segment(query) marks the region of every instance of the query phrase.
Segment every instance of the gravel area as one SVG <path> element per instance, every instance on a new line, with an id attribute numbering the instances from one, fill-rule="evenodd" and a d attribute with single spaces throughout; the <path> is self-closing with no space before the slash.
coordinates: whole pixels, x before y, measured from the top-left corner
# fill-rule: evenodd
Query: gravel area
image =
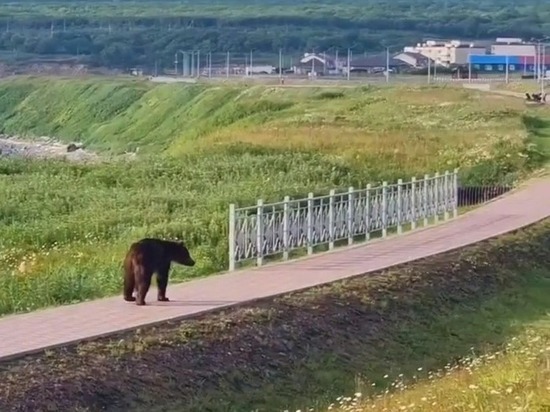
<path id="1" fill-rule="evenodd" d="M 0 134 L 0 158 L 11 157 L 19 157 L 41 159 L 49 158 L 64 159 L 77 162 L 95 162 L 101 160 L 101 157 L 96 153 L 86 150 L 82 144 L 76 142 L 67 144 L 62 143 L 50 137 L 40 137 L 32 140 L 26 140 L 18 136 L 11 136 Z M 134 157 L 135 153 L 127 153 L 125 157 Z"/>

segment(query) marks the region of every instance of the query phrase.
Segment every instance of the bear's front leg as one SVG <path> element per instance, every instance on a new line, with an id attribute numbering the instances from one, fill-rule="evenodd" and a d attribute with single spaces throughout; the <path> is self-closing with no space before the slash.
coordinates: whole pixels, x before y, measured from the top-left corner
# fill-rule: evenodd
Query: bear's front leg
<path id="1" fill-rule="evenodd" d="M 168 302 L 169 300 L 166 296 L 166 291 L 168 282 L 168 278 L 169 266 L 168 268 L 164 268 L 157 273 L 157 281 L 158 293 L 157 300 L 159 301 Z"/>

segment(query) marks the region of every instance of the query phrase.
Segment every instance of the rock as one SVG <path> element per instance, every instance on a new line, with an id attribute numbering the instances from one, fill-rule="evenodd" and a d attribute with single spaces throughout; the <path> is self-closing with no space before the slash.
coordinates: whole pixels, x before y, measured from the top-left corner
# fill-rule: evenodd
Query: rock
<path id="1" fill-rule="evenodd" d="M 79 148 L 76 144 L 72 143 L 67 146 L 67 152 L 73 152 L 79 149 Z"/>

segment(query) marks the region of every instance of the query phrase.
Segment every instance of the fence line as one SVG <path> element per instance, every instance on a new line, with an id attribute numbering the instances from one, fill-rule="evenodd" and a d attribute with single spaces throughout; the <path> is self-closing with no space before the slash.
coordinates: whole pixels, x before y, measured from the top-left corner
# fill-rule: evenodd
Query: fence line
<path id="1" fill-rule="evenodd" d="M 389 185 L 384 181 L 382 185 L 373 187 L 369 184 L 364 190 L 351 187 L 345 192 L 336 193 L 334 189 L 327 195 L 315 196 L 311 192 L 307 198 L 291 199 L 287 196 L 280 202 L 265 204 L 260 198 L 255 206 L 238 208 L 232 203 L 229 208 L 229 271 L 234 270 L 237 263 L 254 260 L 258 266 L 262 266 L 264 257 L 282 254 L 283 259 L 288 260 L 290 252 L 303 249 L 312 255 L 314 247 L 328 244 L 328 249 L 334 249 L 335 242 L 347 240 L 347 244 L 351 246 L 357 238 L 368 240 L 374 232 L 380 232 L 382 237 L 387 236 L 388 229 L 395 228 L 398 234 L 402 233 L 406 224 L 413 230 L 421 223 L 424 227 L 432 220 L 447 219 L 458 216 L 458 168 L 452 172 L 437 173 L 433 176 L 425 175 L 423 179 L 417 180 L 413 177 L 409 182 L 403 182 L 401 178 L 396 184 Z"/>

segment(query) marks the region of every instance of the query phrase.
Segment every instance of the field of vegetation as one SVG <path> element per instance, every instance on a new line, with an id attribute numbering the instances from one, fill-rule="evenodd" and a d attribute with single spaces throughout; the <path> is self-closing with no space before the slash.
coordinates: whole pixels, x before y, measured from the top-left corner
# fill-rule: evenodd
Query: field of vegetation
<path id="1" fill-rule="evenodd" d="M 86 143 L 89 150 L 115 154 L 139 148 L 137 160 L 107 160 L 99 164 L 77 164 L 59 161 L 29 161 L 12 158 L 0 160 L 0 315 L 121 293 L 121 260 L 130 242 L 145 235 L 184 238 L 198 263 L 193 269 L 175 268 L 173 280 L 207 275 L 227 268 L 227 226 L 228 204 L 249 205 L 261 197 L 266 201 L 279 200 L 286 196 L 306 196 L 308 192 L 327 193 L 330 188 L 357 187 L 462 167 L 462 180 L 474 184 L 516 181 L 545 160 L 535 144 L 545 126 L 545 112 L 537 109 L 526 111 L 522 101 L 448 87 L 417 87 L 334 89 L 190 85 L 154 85 L 146 83 L 91 79 L 68 80 L 27 78 L 0 82 L 0 132 L 28 136 L 53 135 L 67 142 L 77 139 Z"/>
<path id="2" fill-rule="evenodd" d="M 340 409 L 354 412 L 415 410 L 438 411 L 546 411 L 550 381 L 550 299 L 550 218 L 522 230 L 468 247 L 375 273 L 192 319 L 150 327 L 71 347 L 57 349 L 3 364 L 0 373 L 0 410 L 23 411 L 47 406 L 51 410 L 70 410 L 220 412 L 263 411 L 326 411 L 332 402 L 338 408 L 340 395 L 353 397 L 357 391 L 368 401 L 359 407 Z"/>
<path id="3" fill-rule="evenodd" d="M 416 384 L 406 384 L 399 377 L 391 383 L 392 391 L 371 396 L 366 401 L 361 392 L 336 399 L 331 410 L 344 412 L 389 411 L 455 411 L 486 410 L 503 412 L 512 411 L 546 411 L 550 405 L 550 317 L 546 316 L 529 326 L 517 336 L 512 337 L 502 349 L 482 355 L 474 353 L 455 364 L 448 364 L 442 371 L 424 373 L 421 367 L 418 374 L 423 378 L 416 380 Z"/>
<path id="4" fill-rule="evenodd" d="M 242 62 L 245 54 L 254 51 L 259 59 L 270 57 L 275 65 L 279 48 L 284 49 L 285 54 L 297 56 L 309 51 L 334 53 L 337 48 L 343 55 L 350 46 L 356 55 L 366 52 L 384 51 L 389 46 L 395 51 L 406 45 L 414 44 L 428 37 L 452 38 L 541 37 L 550 31 L 550 6 L 541 0 L 524 0 L 520 3 L 512 0 L 382 0 L 367 2 L 353 0 L 344 5 L 325 0 L 310 0 L 298 3 L 287 0 L 268 0 L 253 3 L 240 0 L 225 0 L 214 4 L 205 1 L 173 0 L 152 1 L 148 0 L 124 0 L 115 2 L 59 0 L 39 1 L 19 0 L 0 4 L 0 50 L 5 52 L 4 60 L 42 56 L 77 56 L 90 64 L 126 68 L 141 65 L 149 69 L 173 68 L 174 54 L 179 50 L 201 50 L 205 56 L 207 52 L 223 54 L 227 51 L 239 54 Z"/>

